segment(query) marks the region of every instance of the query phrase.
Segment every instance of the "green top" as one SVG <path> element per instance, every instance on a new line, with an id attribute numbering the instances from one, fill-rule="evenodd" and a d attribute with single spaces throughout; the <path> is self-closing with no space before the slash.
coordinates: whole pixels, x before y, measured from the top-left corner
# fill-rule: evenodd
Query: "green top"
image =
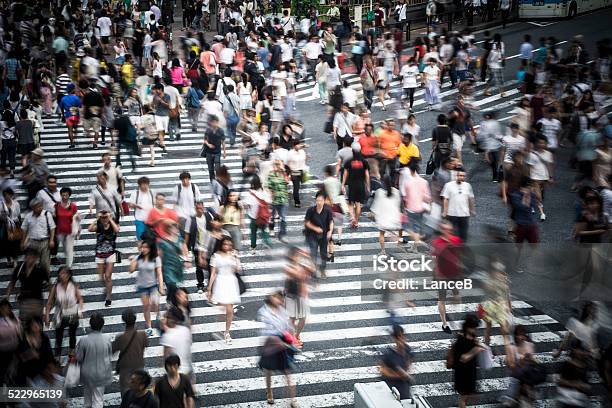
<path id="1" fill-rule="evenodd" d="M 182 256 L 182 238 L 178 236 L 174 242 L 163 239 L 159 241 L 159 249 L 161 254 L 162 264 L 162 269 L 164 282 L 176 285 L 177 284 L 183 281 L 183 270 L 184 266 Z"/>
<path id="2" fill-rule="evenodd" d="M 273 198 L 272 205 L 281 205 L 288 204 L 288 184 L 283 174 L 275 172 L 269 173 L 267 186 L 271 193 Z"/>

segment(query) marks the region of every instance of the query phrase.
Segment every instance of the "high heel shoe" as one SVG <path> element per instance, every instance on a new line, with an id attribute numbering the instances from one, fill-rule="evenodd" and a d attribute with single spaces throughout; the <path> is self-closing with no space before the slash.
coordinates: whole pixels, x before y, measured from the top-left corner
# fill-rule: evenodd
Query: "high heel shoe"
<path id="1" fill-rule="evenodd" d="M 332 262 L 333 264 L 335 257 L 334 259 L 334 255 L 333 253 L 329 255 L 328 258 L 328 262 Z"/>

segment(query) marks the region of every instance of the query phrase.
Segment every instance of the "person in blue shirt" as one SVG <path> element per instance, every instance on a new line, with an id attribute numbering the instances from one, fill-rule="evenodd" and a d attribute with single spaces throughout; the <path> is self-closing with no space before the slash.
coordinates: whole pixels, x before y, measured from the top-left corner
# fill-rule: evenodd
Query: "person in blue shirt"
<path id="1" fill-rule="evenodd" d="M 75 143 L 76 129 L 80 120 L 81 99 L 74 94 L 75 88 L 74 84 L 71 83 L 66 86 L 66 94 L 60 101 L 60 105 L 62 116 L 62 120 L 66 123 L 68 130 L 68 134 L 70 143 L 69 148 L 75 148 Z"/>
<path id="2" fill-rule="evenodd" d="M 191 123 L 193 132 L 197 132 L 197 126 L 199 118 L 201 107 L 201 101 L 204 97 L 204 93 L 197 87 L 197 84 L 192 81 L 190 86 L 187 91 L 186 100 L 188 111 L 188 117 Z"/>

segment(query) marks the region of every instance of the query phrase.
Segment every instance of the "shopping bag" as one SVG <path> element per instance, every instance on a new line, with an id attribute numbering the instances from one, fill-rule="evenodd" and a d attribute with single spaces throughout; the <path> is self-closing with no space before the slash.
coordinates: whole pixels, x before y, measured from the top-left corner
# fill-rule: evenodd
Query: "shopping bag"
<path id="1" fill-rule="evenodd" d="M 319 86 L 318 82 L 316 82 L 313 87 L 312 93 L 311 95 L 313 99 L 320 99 Z"/>
<path id="2" fill-rule="evenodd" d="M 485 344 L 481 344 L 481 346 L 485 349 L 479 353 L 478 354 L 478 365 L 481 369 L 486 370 L 490 370 L 493 366 L 493 355 L 491 350 L 490 347 Z"/>
<path id="3" fill-rule="evenodd" d="M 75 362 L 73 363 L 69 363 L 66 373 L 64 385 L 68 388 L 73 388 L 78 386 L 80 382 L 80 365 Z"/>

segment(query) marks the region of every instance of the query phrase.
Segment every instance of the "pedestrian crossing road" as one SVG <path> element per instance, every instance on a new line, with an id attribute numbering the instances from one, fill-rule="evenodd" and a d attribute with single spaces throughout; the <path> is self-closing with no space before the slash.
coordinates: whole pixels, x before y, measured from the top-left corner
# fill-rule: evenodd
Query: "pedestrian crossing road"
<path id="1" fill-rule="evenodd" d="M 353 384 L 378 380 L 377 361 L 382 351 L 390 342 L 388 312 L 383 302 L 362 299 L 361 290 L 368 278 L 363 272 L 379 249 L 377 242 L 378 233 L 373 223 L 366 221 L 356 230 L 349 230 L 343 234 L 342 245 L 336 248 L 335 263 L 328 263 L 328 279 L 319 283 L 313 291 L 310 305 L 311 313 L 302 336 L 305 346 L 297 361 L 293 379 L 297 385 L 298 405 L 305 407 L 351 406 L 353 402 Z M 205 296 L 195 293 L 195 273 L 193 268 L 186 273 L 184 285 L 190 290 L 193 324 L 193 359 L 197 380 L 198 406 L 254 408 L 267 406 L 263 375 L 257 367 L 258 349 L 262 342 L 255 316 L 265 294 L 283 286 L 284 245 L 277 241 L 272 249 L 258 249 L 255 254 L 244 252 L 241 256 L 248 290 L 242 298 L 232 329 L 233 343 L 228 345 L 212 336 L 223 330 L 221 309 L 207 305 Z M 416 382 L 413 388 L 414 394 L 426 396 L 433 407 L 448 407 L 456 405 L 451 372 L 446 369 L 445 359 L 452 337 L 441 331 L 434 293 L 424 292 L 411 297 L 418 303 L 415 308 L 399 307 L 396 318 L 403 325 L 416 358 L 412 371 Z M 104 308 L 104 289 L 96 274 L 93 259 L 95 236 L 84 228 L 75 248 L 74 279 L 81 285 L 85 303 L 85 311 L 78 334 L 84 336 L 90 315 L 95 311 L 102 313 L 106 320 L 104 333 L 114 337 L 124 330 L 120 315 L 128 306 L 142 313 L 141 302 L 134 290 L 135 276 L 127 272 L 127 261 L 115 266 L 113 277 L 113 301 L 111 307 Z M 59 187 L 69 186 L 74 190 L 73 198 L 82 214 L 87 214 L 87 197 L 95 181 L 95 170 L 99 168 L 102 150 L 93 150 L 80 131 L 76 150 L 67 150 L 67 130 L 53 120 L 46 120 L 42 143 L 51 172 L 57 175 Z M 202 135 L 183 131 L 180 142 L 167 142 L 169 156 L 158 155 L 156 167 L 147 167 L 148 158 L 139 159 L 137 171 L 132 173 L 127 166 L 123 169 L 128 192 L 135 189 L 137 178 L 145 174 L 151 179 L 153 190 L 169 193 L 177 184 L 179 171 L 189 170 L 194 181 L 205 194 L 205 200 L 212 199 L 205 163 L 198 157 Z M 527 326 L 536 345 L 537 359 L 551 367 L 559 366 L 559 361 L 552 358 L 551 353 L 566 332 L 562 325 L 525 302 L 514 299 L 515 322 Z M 507 373 L 501 356 L 496 358 L 492 369 L 480 373 L 479 389 L 482 393 L 478 403 L 494 407 L 499 393 L 507 387 Z M 462 294 L 463 303 L 449 305 L 448 312 L 454 330 L 458 330 L 464 313 L 477 309 L 480 289 L 472 289 Z M 159 344 L 159 333 L 155 332 L 145 353 L 145 366 L 154 377 L 163 374 L 162 348 Z M 118 248 L 125 257 L 135 253 L 132 216 L 122 218 Z M 289 244 L 302 245 L 303 211 L 291 209 L 288 218 Z M 246 189 L 246 181 L 241 181 L 241 160 L 237 149 L 229 149 L 226 163 L 239 189 Z M 272 377 L 278 407 L 289 403 L 281 374 Z M 553 377 L 540 387 L 539 407 L 549 406 L 554 394 Z M 106 389 L 104 406 L 117 406 L 120 402 L 118 378 Z M 389 241 L 387 252 L 400 257 L 417 256 Z M 492 346 L 503 355 L 503 340 L 497 327 L 493 329 Z M 302 195 L 310 201 L 317 188 L 317 180 L 312 180 L 303 187 Z M 70 407 L 82 406 L 82 389 L 71 390 Z M 11 270 L 0 269 L 0 288 L 6 289 Z M 138 327 L 144 328 L 143 314 L 138 312 Z M 92 220 L 87 216 L 82 222 L 84 227 Z M 54 344 L 54 333 L 51 329 L 48 333 Z M 19 194 L 23 199 L 26 193 L 20 189 Z M 508 92 L 511 98 L 519 95 Z M 456 91 L 446 89 L 448 95 Z"/>

